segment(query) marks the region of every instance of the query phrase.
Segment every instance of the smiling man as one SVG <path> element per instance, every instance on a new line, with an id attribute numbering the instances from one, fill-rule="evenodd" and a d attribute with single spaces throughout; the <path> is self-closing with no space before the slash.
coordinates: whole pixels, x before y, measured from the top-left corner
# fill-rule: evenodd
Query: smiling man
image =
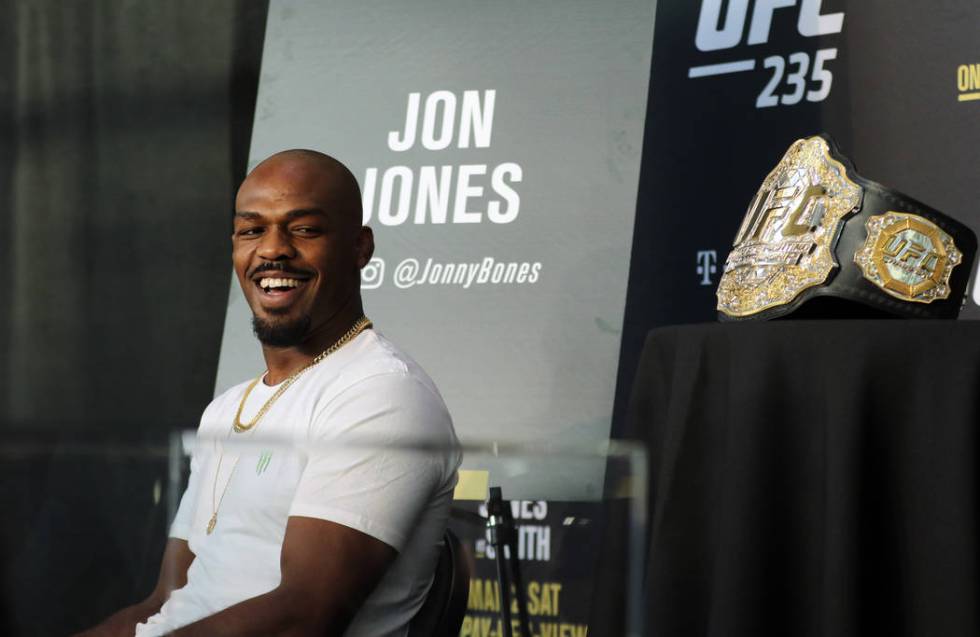
<path id="1" fill-rule="evenodd" d="M 461 456 L 450 418 L 435 385 L 417 365 L 380 334 L 364 316 L 360 296 L 360 270 L 373 256 L 373 234 L 362 222 L 360 193 L 354 176 L 335 159 L 313 151 L 291 149 L 267 158 L 249 174 L 237 193 L 232 256 L 235 271 L 249 306 L 268 370 L 215 398 L 202 415 L 189 483 L 172 526 L 157 587 L 147 599 L 116 614 L 84 635 L 189 636 L 339 635 L 380 637 L 406 634 L 407 625 L 424 600 L 438 555 Z M 439 453 L 398 450 L 421 445 L 446 449 Z M 247 446 L 227 444 L 228 440 L 252 442 Z"/>

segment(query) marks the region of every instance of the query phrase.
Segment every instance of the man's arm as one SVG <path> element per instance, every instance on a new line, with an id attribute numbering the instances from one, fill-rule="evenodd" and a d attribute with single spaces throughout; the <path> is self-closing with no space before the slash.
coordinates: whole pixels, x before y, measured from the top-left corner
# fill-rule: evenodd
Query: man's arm
<path id="1" fill-rule="evenodd" d="M 157 583 L 153 591 L 146 599 L 113 614 L 97 626 L 75 636 L 78 637 L 132 637 L 135 631 L 135 626 L 157 612 L 173 591 L 182 587 L 186 584 L 188 570 L 195 557 L 185 540 L 174 538 L 169 538 L 164 552 Z"/>
<path id="2" fill-rule="evenodd" d="M 376 586 L 397 555 L 396 550 L 383 542 L 351 528 L 322 519 L 293 516 L 288 519 L 281 555 L 281 581 L 279 586 L 268 593 L 243 601 L 216 614 L 171 633 L 171 637 L 250 637 L 293 637 L 341 635 L 367 597 Z"/>

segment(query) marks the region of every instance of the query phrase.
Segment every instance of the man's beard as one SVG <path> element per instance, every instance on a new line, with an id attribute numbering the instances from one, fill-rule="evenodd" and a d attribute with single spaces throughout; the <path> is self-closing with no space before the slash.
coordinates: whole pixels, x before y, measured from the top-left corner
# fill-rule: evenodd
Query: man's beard
<path id="1" fill-rule="evenodd" d="M 272 347 L 291 347 L 300 344 L 307 335 L 311 324 L 311 317 L 307 315 L 293 321 L 283 321 L 271 322 L 254 315 L 252 321 L 254 334 L 262 344 Z"/>

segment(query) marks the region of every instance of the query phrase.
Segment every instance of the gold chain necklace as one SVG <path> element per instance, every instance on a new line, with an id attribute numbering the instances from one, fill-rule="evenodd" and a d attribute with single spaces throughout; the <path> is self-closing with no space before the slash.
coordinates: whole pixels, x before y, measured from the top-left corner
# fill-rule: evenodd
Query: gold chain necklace
<path id="1" fill-rule="evenodd" d="M 296 372 L 283 381 L 278 389 L 265 403 L 249 423 L 242 423 L 240 419 L 246 400 L 253 389 L 261 379 L 264 374 L 253 380 L 246 390 L 238 408 L 233 426 L 233 430 L 237 433 L 243 433 L 253 428 L 277 400 L 300 375 L 320 362 L 325 358 L 342 347 L 363 331 L 373 325 L 370 320 L 362 316 L 350 329 L 333 344 L 314 358 L 311 363 Z"/>
<path id="2" fill-rule="evenodd" d="M 365 330 L 373 326 L 372 322 L 362 315 L 348 331 L 329 347 L 314 358 L 310 363 L 288 377 L 277 390 L 262 406 L 254 418 L 247 424 L 241 423 L 240 418 L 246 401 L 251 392 L 265 374 L 260 375 L 249 384 L 240 402 L 232 428 L 233 432 L 240 433 L 246 432 L 254 428 L 275 402 L 298 378 L 302 374 L 348 343 Z M 209 536 L 216 526 L 218 512 L 239 461 L 240 455 L 236 459 L 219 499 L 217 495 L 217 487 L 223 455 L 222 450 L 217 466 L 212 491 L 212 515 L 208 522 L 206 531 Z"/>

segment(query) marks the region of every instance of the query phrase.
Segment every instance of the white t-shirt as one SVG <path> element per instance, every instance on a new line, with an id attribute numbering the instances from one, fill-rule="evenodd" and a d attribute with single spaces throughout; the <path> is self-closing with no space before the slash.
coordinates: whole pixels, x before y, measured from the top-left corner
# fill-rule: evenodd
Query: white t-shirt
<path id="1" fill-rule="evenodd" d="M 213 400 L 202 416 L 188 485 L 169 535 L 187 540 L 195 558 L 188 571 L 187 585 L 174 592 L 158 613 L 136 628 L 136 637 L 155 637 L 208 616 L 244 600 L 272 590 L 280 583 L 280 552 L 289 515 L 326 519 L 356 529 L 395 548 L 399 555 L 354 618 L 345 636 L 381 637 L 406 635 L 408 623 L 425 599 L 439 553 L 461 455 L 448 411 L 433 383 L 415 363 L 374 330 L 368 330 L 300 376 L 271 407 L 255 428 L 246 433 L 229 433 L 248 382 L 232 388 Z M 248 423 L 277 389 L 258 383 L 248 397 L 240 420 Z M 213 511 L 212 499 L 220 500 L 214 533 L 205 533 Z M 221 445 L 228 438 L 250 442 L 246 448 Z M 439 451 L 419 451 L 419 445 L 443 449 Z"/>

